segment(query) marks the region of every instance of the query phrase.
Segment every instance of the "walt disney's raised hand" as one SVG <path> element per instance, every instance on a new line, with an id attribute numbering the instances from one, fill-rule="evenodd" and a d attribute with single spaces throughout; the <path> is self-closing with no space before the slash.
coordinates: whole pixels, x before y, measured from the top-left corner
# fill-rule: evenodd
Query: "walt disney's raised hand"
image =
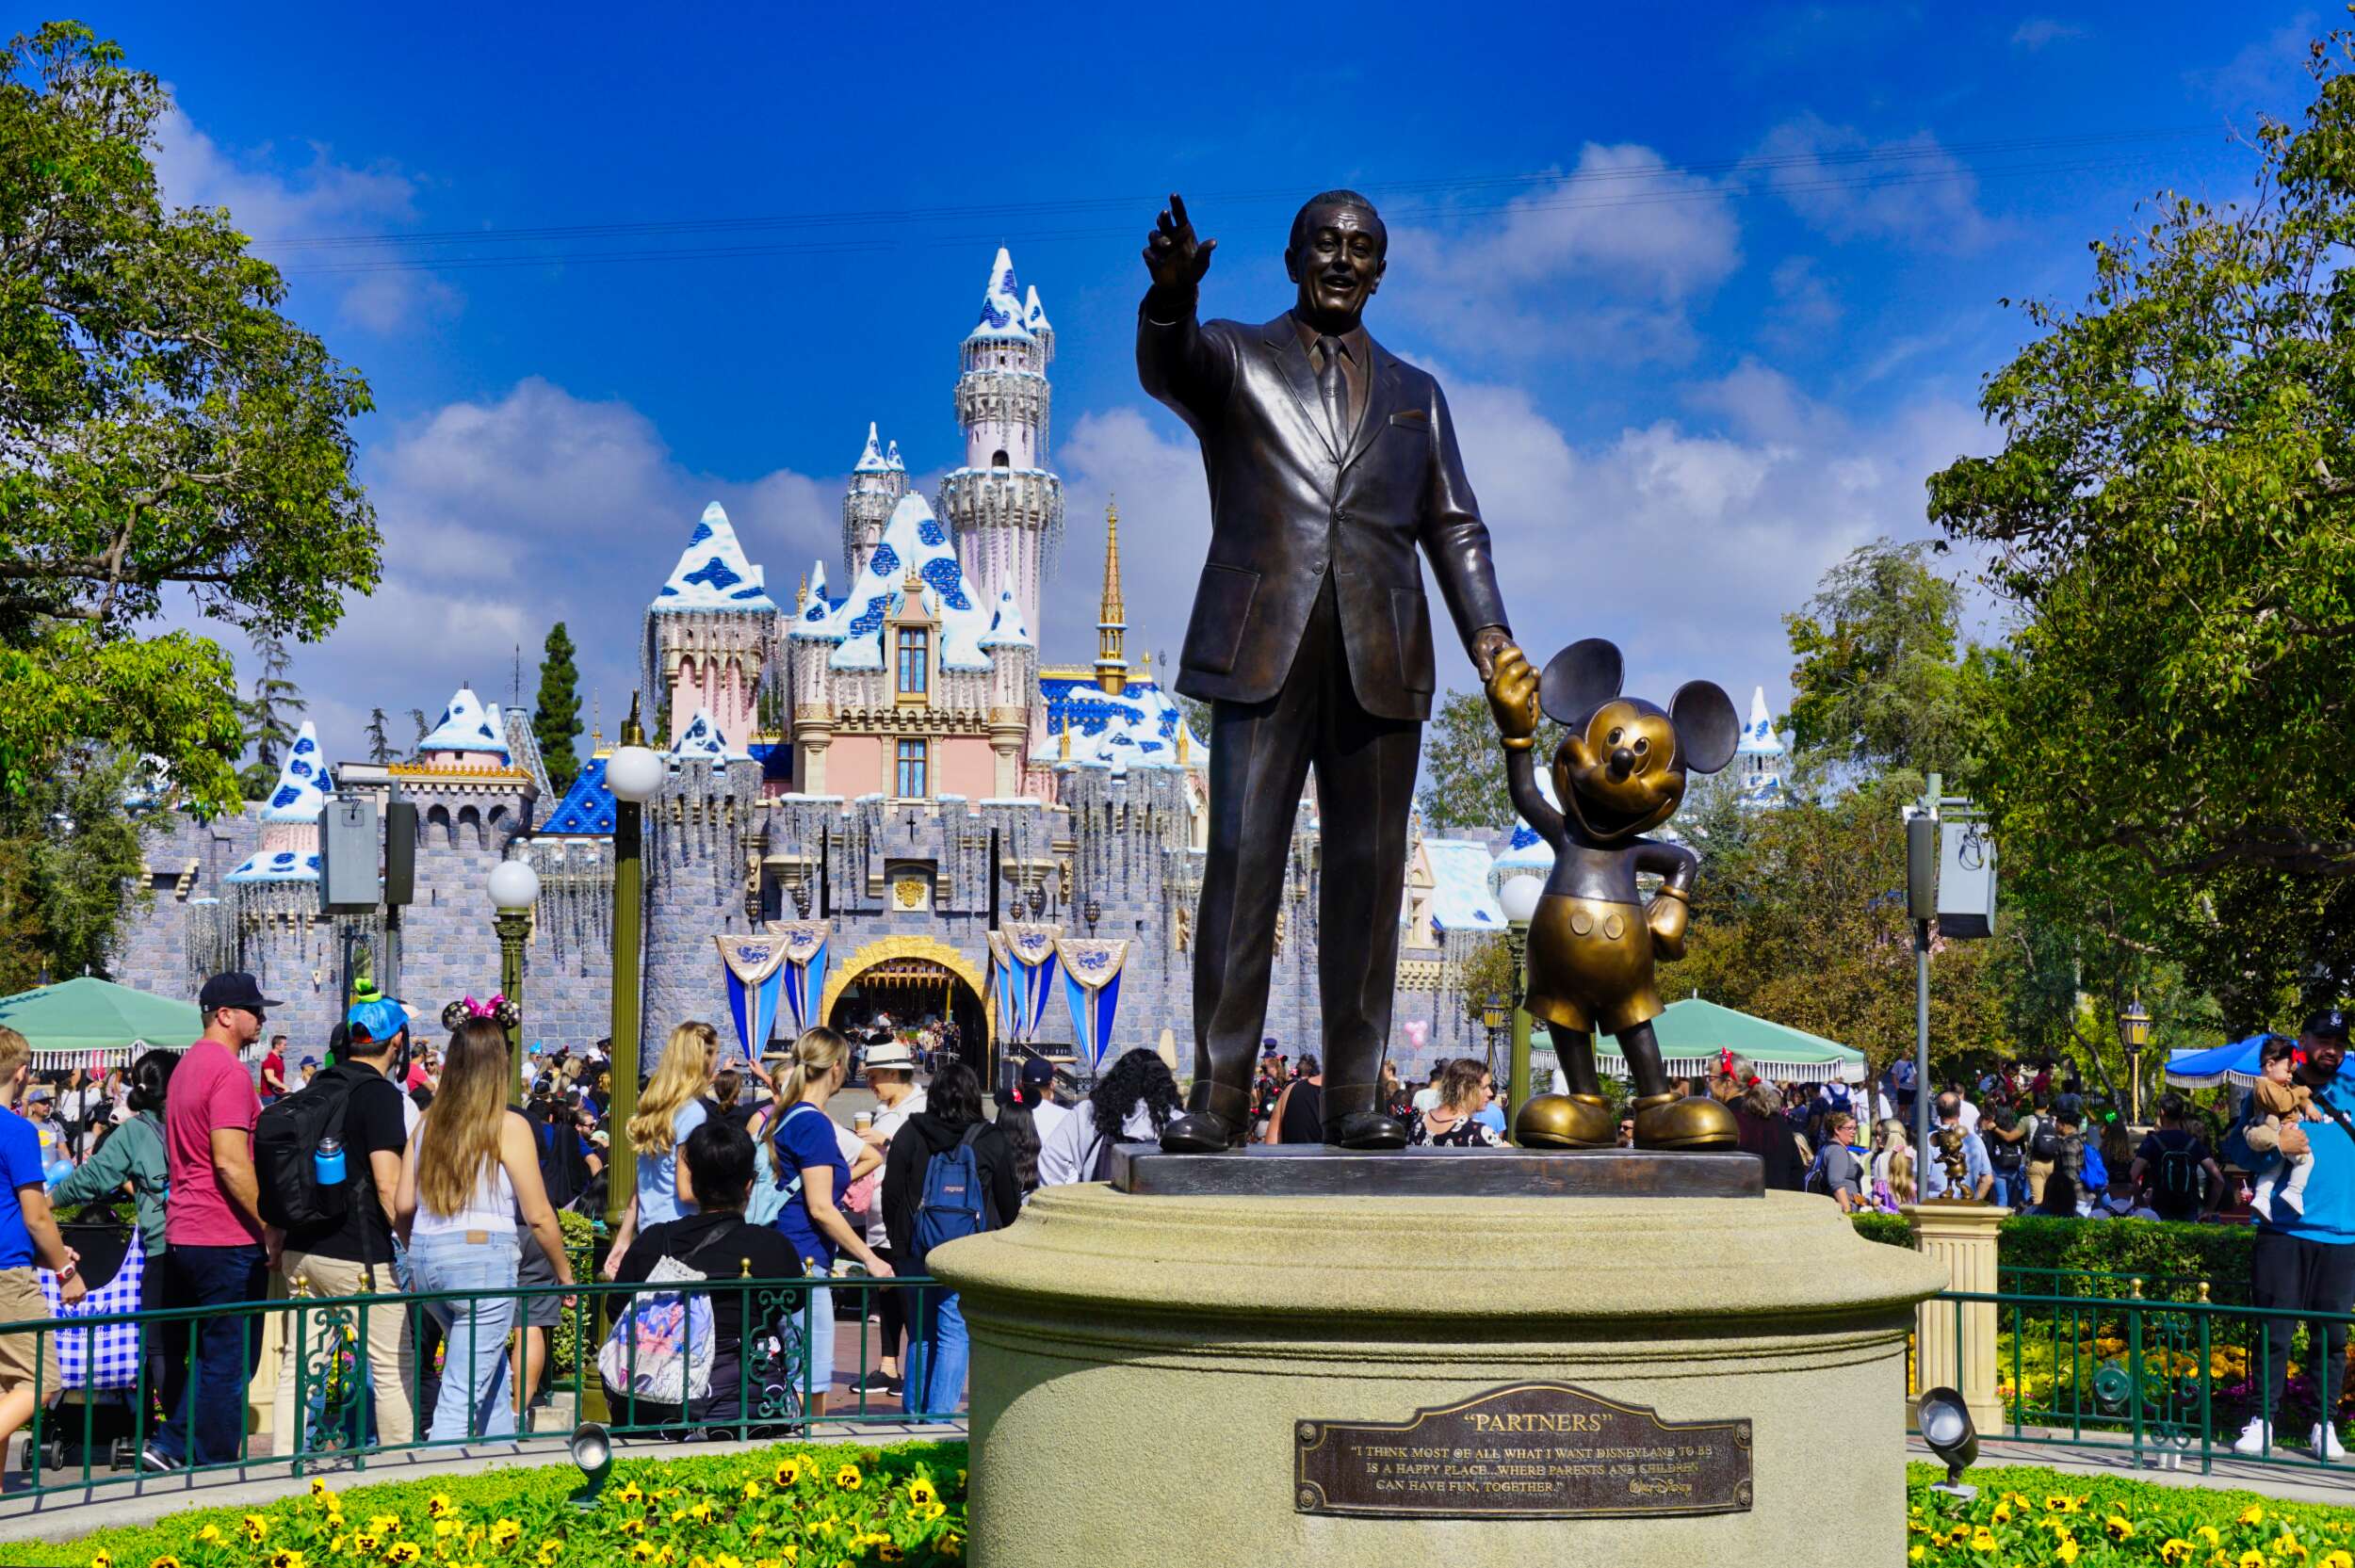
<path id="1" fill-rule="evenodd" d="M 1209 267 L 1217 240 L 1197 241 L 1181 197 L 1173 192 L 1168 208 L 1161 213 L 1143 254 L 1156 287 L 1179 292 L 1195 288 Z"/>
<path id="2" fill-rule="evenodd" d="M 1540 678 L 1518 647 L 1507 642 L 1494 658 L 1493 672 L 1486 686 L 1486 693 L 1506 750 L 1522 751 L 1532 748 L 1537 726 Z"/>
<path id="3" fill-rule="evenodd" d="M 1664 886 L 1655 896 L 1647 909 L 1647 924 L 1652 936 L 1655 952 L 1659 957 L 1670 960 L 1681 960 L 1685 954 L 1685 937 L 1689 917 L 1689 906 L 1684 896 Z"/>

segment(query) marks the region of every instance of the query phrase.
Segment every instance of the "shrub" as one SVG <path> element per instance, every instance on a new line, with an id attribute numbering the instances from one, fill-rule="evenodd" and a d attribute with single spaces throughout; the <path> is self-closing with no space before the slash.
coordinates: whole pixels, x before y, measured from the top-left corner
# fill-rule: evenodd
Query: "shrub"
<path id="1" fill-rule="evenodd" d="M 576 1511 L 567 1501 L 581 1476 L 568 1464 L 337 1489 L 315 1478 L 308 1492 L 251 1512 L 235 1508 L 188 1511 L 145 1528 L 105 1529 L 67 1543 L 0 1544 L 0 1564 L 72 1564 L 75 1568 L 283 1568 L 476 1562 L 488 1568 L 576 1568 L 609 1564 L 685 1565 L 698 1560 L 711 1568 L 824 1568 L 855 1563 L 944 1564 L 961 1560 L 966 1528 L 966 1445 L 915 1443 L 888 1448 L 785 1445 L 742 1454 L 662 1460 L 632 1457 L 618 1463 L 593 1509 Z"/>
<path id="2" fill-rule="evenodd" d="M 1910 1224 L 1903 1216 L 1873 1212 L 1852 1214 L 1852 1221 L 1857 1232 L 1867 1240 L 1911 1249 L 1913 1243 Z"/>
<path id="3" fill-rule="evenodd" d="M 2066 1563 L 2077 1568 L 2106 1568 L 2115 1564 L 2303 1563 L 2313 1568 L 2355 1568 L 2355 1509 L 2283 1502 L 2245 1491 L 2212 1491 L 2109 1477 L 2088 1477 L 2030 1467 L 1974 1469 L 1969 1476 L 1980 1495 L 1968 1503 L 1928 1490 L 1944 1473 L 1932 1465 L 1908 1467 L 1908 1561 L 1925 1564 L 1997 1568 L 2017 1564 Z"/>
<path id="4" fill-rule="evenodd" d="M 2190 1300 L 2201 1280 L 2210 1284 L 2213 1301 L 2245 1303 L 2254 1230 L 2249 1225 L 2075 1220 L 2016 1214 L 2002 1220 L 1998 1235 L 1999 1286 L 2009 1294 L 2054 1295 L 2053 1280 L 2017 1270 L 2050 1269 L 2146 1277 L 2145 1293 L 2151 1296 Z M 1902 1217 L 1867 1212 L 1851 1217 L 1857 1231 L 1871 1241 L 1910 1247 L 1910 1228 Z M 2120 1280 L 2113 1294 L 2125 1295 L 2127 1284 Z"/>

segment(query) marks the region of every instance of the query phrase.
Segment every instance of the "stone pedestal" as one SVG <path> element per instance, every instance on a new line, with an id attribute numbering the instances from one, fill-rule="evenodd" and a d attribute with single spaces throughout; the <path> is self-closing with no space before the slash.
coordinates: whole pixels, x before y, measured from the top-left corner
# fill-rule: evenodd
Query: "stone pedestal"
<path id="1" fill-rule="evenodd" d="M 1910 1252 L 1864 1242 L 1827 1199 L 1781 1193 L 1742 1197 L 1532 1196 L 1479 1197 L 1151 1195 L 1091 1185 L 1044 1190 L 1011 1228 L 936 1250 L 931 1267 L 958 1288 L 972 1340 L 972 1560 L 983 1568 L 1083 1568 L 1222 1561 L 1355 1565 L 1588 1562 L 1619 1565 L 1807 1560 L 1819 1553 L 1827 1519 L 1860 1560 L 1897 1560 L 1904 1544 L 1902 1382 L 1914 1305 L 1944 1284 L 1940 1270 Z M 1416 1479 L 1356 1485 L 1357 1498 L 1405 1495 L 1409 1517 L 1340 1512 L 1327 1439 L 1368 1442 L 1351 1424 L 1414 1424 L 1426 1433 L 1503 1432 L 1461 1473 L 1439 1449 L 1435 1491 L 1428 1435 L 1389 1444 Z M 1738 1465 L 1739 1480 L 1680 1473 L 1673 1446 L 1707 1431 L 1707 1463 Z M 1551 1487 L 1580 1516 L 1531 1516 L 1529 1492 Z M 1681 1511 L 1683 1481 L 1700 1482 L 1725 1511 Z"/>
<path id="2" fill-rule="evenodd" d="M 1916 1327 L 1914 1393 L 1941 1386 L 1956 1388 L 1963 1397 L 1974 1426 L 1981 1434 L 1998 1433 L 2006 1426 L 2006 1412 L 1996 1390 L 1998 1311 L 1993 1302 L 1927 1301 L 1918 1309 Z M 1902 1209 L 1913 1230 L 1917 1250 L 1945 1274 L 1941 1289 L 1991 1296 L 1997 1291 L 1998 1229 L 2009 1209 L 1973 1204 L 1947 1204 L 1934 1201 Z"/>

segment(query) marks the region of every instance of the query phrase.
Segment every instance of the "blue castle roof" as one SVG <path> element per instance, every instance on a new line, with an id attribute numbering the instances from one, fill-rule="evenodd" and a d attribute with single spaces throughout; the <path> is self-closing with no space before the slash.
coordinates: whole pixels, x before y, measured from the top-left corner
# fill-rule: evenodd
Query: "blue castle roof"
<path id="1" fill-rule="evenodd" d="M 605 780 L 607 759 L 601 756 L 588 760 L 539 832 L 549 835 L 609 835 L 616 829 L 616 800 Z"/>
<path id="2" fill-rule="evenodd" d="M 1199 734 L 1190 733 L 1188 761 L 1179 764 L 1176 736 L 1184 717 L 1175 701 L 1151 681 L 1129 681 L 1118 697 L 1105 693 L 1092 677 L 1046 676 L 1039 681 L 1050 743 L 1032 753 L 1032 764 L 1052 765 L 1064 759 L 1060 737 L 1067 728 L 1071 734 L 1070 761 L 1082 766 L 1105 766 L 1121 772 L 1129 767 L 1207 767 L 1210 748 Z"/>

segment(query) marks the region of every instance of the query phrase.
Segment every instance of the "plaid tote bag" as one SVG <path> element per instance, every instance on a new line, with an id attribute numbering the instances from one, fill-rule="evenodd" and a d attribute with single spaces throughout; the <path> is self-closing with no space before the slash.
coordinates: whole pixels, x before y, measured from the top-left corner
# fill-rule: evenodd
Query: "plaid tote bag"
<path id="1" fill-rule="evenodd" d="M 54 1332 L 63 1387 L 74 1390 L 129 1388 L 138 1381 L 140 1336 L 137 1323 L 111 1323 L 78 1331 L 61 1328 Z M 133 1313 L 139 1310 L 146 1253 L 135 1241 L 111 1281 L 71 1306 L 63 1302 L 57 1275 L 43 1269 L 36 1271 L 51 1317 L 64 1320 Z"/>

